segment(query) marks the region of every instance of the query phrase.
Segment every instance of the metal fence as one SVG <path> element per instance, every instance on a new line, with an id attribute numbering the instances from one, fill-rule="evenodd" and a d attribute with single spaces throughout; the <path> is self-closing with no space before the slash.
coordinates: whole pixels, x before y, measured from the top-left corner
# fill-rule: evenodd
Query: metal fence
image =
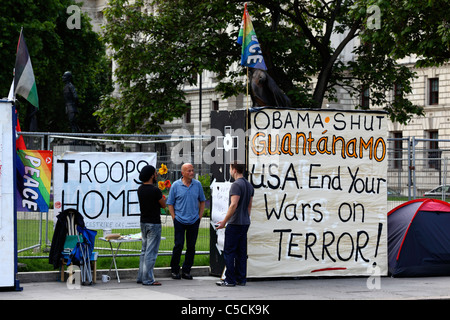
<path id="1" fill-rule="evenodd" d="M 450 181 L 447 177 L 447 166 L 450 155 L 450 140 L 434 139 L 418 139 L 414 137 L 388 139 L 388 174 L 387 178 L 388 194 L 388 211 L 408 200 L 425 197 L 431 197 L 447 201 L 450 196 Z M 54 155 L 60 154 L 68 150 L 75 151 L 119 152 L 158 152 L 157 164 L 164 163 L 168 166 L 171 181 L 176 180 L 181 176 L 180 166 L 172 162 L 170 153 L 175 144 L 183 140 L 192 141 L 196 139 L 201 140 L 205 143 L 209 143 L 210 137 L 194 136 L 181 136 L 176 139 L 170 136 L 158 135 L 126 135 L 47 133 L 24 133 L 23 134 L 28 149 L 45 150 L 53 150 Z M 18 213 L 18 246 L 19 258 L 46 258 L 53 234 L 53 209 L 48 213 Z M 160 246 L 160 255 L 170 255 L 173 245 L 173 236 L 172 219 L 168 216 L 162 216 L 162 235 L 164 239 Z M 207 199 L 205 217 L 201 223 L 197 247 L 199 254 L 209 254 L 209 199 Z M 127 255 L 138 256 L 140 251 L 140 243 L 122 245 L 120 255 Z M 194 165 L 197 176 L 209 175 L 209 165 L 203 163 Z M 139 229 L 111 230 L 125 235 L 139 233 Z M 96 240 L 96 249 L 109 249 L 108 244 Z M 201 150 L 193 149 L 190 156 L 193 160 Z M 109 256 L 108 251 L 100 251 L 100 256 Z M 210 194 L 208 185 L 204 185 L 206 195 Z M 98 230 L 100 237 L 103 230 Z"/>
<path id="2" fill-rule="evenodd" d="M 413 137 L 406 138 L 396 138 L 388 139 L 388 207 L 392 208 L 408 200 L 420 198 L 436 198 L 444 201 L 448 201 L 450 196 L 449 186 L 450 182 L 447 177 L 448 167 L 448 160 L 450 157 L 450 140 L 436 139 L 420 139 Z"/>
<path id="3" fill-rule="evenodd" d="M 194 136 L 179 136 L 175 137 L 162 135 L 120 135 L 73 133 L 36 133 L 22 132 L 27 149 L 34 150 L 52 150 L 54 156 L 62 154 L 67 151 L 92 152 L 157 152 L 157 166 L 164 162 L 168 168 L 169 179 L 173 181 L 181 177 L 181 166 L 171 161 L 170 150 L 181 141 L 203 140 L 208 141 L 210 137 Z M 18 257 L 24 259 L 47 258 L 53 235 L 55 213 L 51 208 L 48 213 L 18 212 L 17 226 L 18 232 Z M 197 254 L 209 254 L 210 199 L 206 200 L 204 217 L 201 222 L 197 244 Z M 162 239 L 158 255 L 171 255 L 174 242 L 174 236 L 172 218 L 168 215 L 162 215 Z M 121 244 L 119 256 L 139 256 L 141 248 L 140 242 Z M 94 246 L 100 257 L 108 257 L 112 255 L 108 243 L 97 240 Z M 206 178 L 200 181 L 209 181 L 209 164 L 194 164 L 196 176 Z M 132 235 L 140 233 L 140 229 L 113 229 L 112 232 L 124 235 Z M 208 184 L 204 184 L 204 190 L 207 197 L 210 193 Z M 193 159 L 198 151 L 193 150 L 188 157 Z M 98 238 L 103 235 L 103 230 L 98 230 Z"/>

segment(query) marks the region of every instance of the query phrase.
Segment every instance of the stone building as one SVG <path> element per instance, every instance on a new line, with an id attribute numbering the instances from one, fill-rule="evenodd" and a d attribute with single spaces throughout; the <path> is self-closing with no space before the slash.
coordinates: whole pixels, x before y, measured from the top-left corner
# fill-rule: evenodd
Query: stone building
<path id="1" fill-rule="evenodd" d="M 438 139 L 442 141 L 424 141 L 423 148 L 437 150 L 444 152 L 450 143 L 444 140 L 450 139 L 450 64 L 446 64 L 440 67 L 430 68 L 415 68 L 417 78 L 412 81 L 413 91 L 407 97 L 415 104 L 424 106 L 425 116 L 413 117 L 409 123 L 405 125 L 389 122 L 389 138 L 402 139 L 413 137 L 420 139 Z M 209 115 L 212 110 L 227 110 L 240 109 L 247 106 L 247 96 L 241 95 L 223 100 L 220 93 L 215 91 L 216 81 L 213 73 L 205 71 L 199 77 L 198 86 L 188 86 L 184 88 L 187 94 L 186 103 L 190 106 L 190 110 L 182 117 L 171 122 L 167 122 L 163 127 L 163 134 L 171 134 L 174 130 L 182 128 L 187 130 L 193 135 L 200 135 L 209 128 Z M 88 13 L 92 20 L 93 28 L 96 32 L 101 32 L 101 27 L 105 22 L 103 11 L 107 6 L 107 0 L 85 0 L 83 4 L 82 10 Z M 353 109 L 363 99 L 365 94 L 370 94 L 370 89 L 357 97 L 351 97 L 345 90 L 338 88 L 338 102 L 324 102 L 324 107 L 334 109 Z M 352 48 L 353 44 L 349 43 L 339 58 L 344 61 L 353 59 Z M 403 151 L 408 147 L 405 143 L 393 141 L 390 148 Z M 414 58 L 412 57 L 398 62 L 414 68 Z M 339 41 L 342 35 L 336 35 L 332 41 Z M 393 87 L 390 95 L 393 100 L 395 93 Z M 150 12 L 154 9 L 150 7 L 142 9 Z"/>

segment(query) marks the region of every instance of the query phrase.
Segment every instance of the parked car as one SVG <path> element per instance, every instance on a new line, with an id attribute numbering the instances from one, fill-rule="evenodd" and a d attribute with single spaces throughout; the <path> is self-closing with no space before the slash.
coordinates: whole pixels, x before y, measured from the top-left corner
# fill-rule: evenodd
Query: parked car
<path id="1" fill-rule="evenodd" d="M 443 190 L 445 194 L 445 197 L 450 197 L 450 186 L 446 185 L 442 185 L 440 186 L 435 188 L 429 191 L 424 193 L 423 197 L 441 198 L 442 196 Z"/>
<path id="2" fill-rule="evenodd" d="M 400 192 L 395 190 L 391 188 L 387 188 L 387 195 L 390 196 L 401 196 L 401 193 Z"/>

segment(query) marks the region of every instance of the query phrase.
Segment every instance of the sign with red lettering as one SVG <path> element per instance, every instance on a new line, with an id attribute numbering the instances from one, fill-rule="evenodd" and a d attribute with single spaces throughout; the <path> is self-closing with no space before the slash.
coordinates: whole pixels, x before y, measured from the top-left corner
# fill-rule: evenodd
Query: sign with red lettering
<path id="1" fill-rule="evenodd" d="M 249 180 L 255 188 L 248 242 L 248 277 L 318 276 L 363 275 L 373 274 L 373 267 L 378 268 L 380 276 L 387 273 L 387 160 L 386 156 L 387 122 L 386 114 L 382 112 L 369 112 L 318 110 L 293 110 L 264 108 L 250 111 L 248 159 Z"/>
<path id="2" fill-rule="evenodd" d="M 51 179 L 53 155 L 53 151 L 43 150 L 17 150 L 16 172 L 17 182 L 17 189 L 16 193 L 17 205 L 17 210 L 24 212 L 48 212 L 50 200 Z"/>

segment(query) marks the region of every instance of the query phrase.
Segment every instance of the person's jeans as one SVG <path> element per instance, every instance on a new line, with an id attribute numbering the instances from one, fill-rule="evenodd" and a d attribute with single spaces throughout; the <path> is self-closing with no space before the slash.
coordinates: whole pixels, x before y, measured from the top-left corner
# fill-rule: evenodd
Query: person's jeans
<path id="1" fill-rule="evenodd" d="M 161 239 L 161 224 L 141 223 L 142 246 L 140 258 L 139 269 L 137 280 L 138 282 L 142 282 L 144 284 L 151 284 L 155 282 L 154 275 L 153 271 L 157 256 Z"/>
<path id="2" fill-rule="evenodd" d="M 227 283 L 234 284 L 238 283 L 242 284 L 246 284 L 247 264 L 247 233 L 250 225 L 233 225 L 227 224 L 225 231 L 224 256 L 226 269 L 225 276 L 225 280 Z"/>
<path id="3" fill-rule="evenodd" d="M 198 219 L 195 223 L 190 225 L 186 225 L 181 223 L 176 219 L 174 219 L 174 223 L 175 243 L 172 254 L 171 265 L 171 272 L 178 274 L 180 269 L 180 260 L 182 252 L 184 245 L 184 240 L 186 235 L 186 248 L 185 259 L 182 268 L 183 273 L 189 274 L 193 265 L 194 261 L 195 251 L 195 247 L 198 234 L 200 219 Z"/>

